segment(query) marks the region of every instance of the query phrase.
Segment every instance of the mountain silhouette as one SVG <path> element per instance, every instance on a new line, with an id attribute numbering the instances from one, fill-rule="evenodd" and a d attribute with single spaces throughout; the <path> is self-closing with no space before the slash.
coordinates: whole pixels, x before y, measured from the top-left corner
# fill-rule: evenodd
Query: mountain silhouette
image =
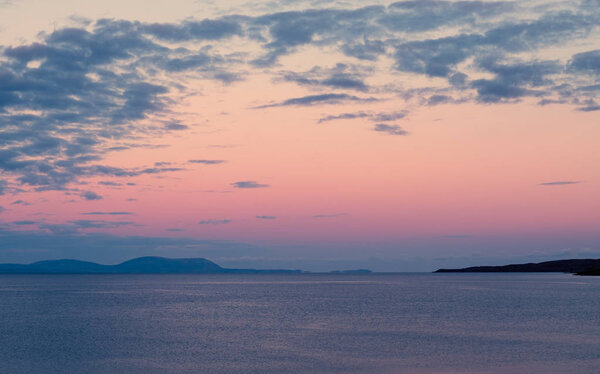
<path id="1" fill-rule="evenodd" d="M 69 259 L 41 261 L 29 264 L 0 264 L 0 273 L 10 273 L 14 274 L 21 273 L 29 274 L 42 273 L 59 273 L 66 274 L 70 273 L 87 274 L 154 274 L 158 273 L 181 274 L 185 273 L 206 274 L 229 273 L 300 273 L 300 270 L 291 270 L 277 269 L 267 270 L 245 269 L 232 269 L 224 268 L 209 260 L 202 258 L 187 258 L 175 259 L 160 257 L 149 256 L 132 259 L 116 265 L 105 265 L 89 262 Z"/>

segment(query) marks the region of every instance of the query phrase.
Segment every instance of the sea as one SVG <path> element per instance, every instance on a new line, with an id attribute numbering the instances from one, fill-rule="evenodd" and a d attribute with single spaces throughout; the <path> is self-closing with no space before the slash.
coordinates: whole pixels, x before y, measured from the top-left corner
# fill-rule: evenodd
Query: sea
<path id="1" fill-rule="evenodd" d="M 0 374 L 97 373 L 169 373 L 246 374 L 250 373 L 457 374 L 543 373 L 600 374 L 600 278 L 551 273 L 449 274 L 404 273 L 396 274 L 110 275 L 0 275 Z"/>

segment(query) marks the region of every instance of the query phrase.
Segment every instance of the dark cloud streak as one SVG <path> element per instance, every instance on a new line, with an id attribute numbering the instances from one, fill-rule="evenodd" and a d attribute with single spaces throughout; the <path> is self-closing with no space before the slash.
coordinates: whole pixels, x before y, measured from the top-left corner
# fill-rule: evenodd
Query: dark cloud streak
<path id="1" fill-rule="evenodd" d="M 240 182 L 235 182 L 230 185 L 234 187 L 234 188 L 243 189 L 247 189 L 266 188 L 270 186 L 267 184 L 262 184 L 255 181 L 238 181 Z"/>

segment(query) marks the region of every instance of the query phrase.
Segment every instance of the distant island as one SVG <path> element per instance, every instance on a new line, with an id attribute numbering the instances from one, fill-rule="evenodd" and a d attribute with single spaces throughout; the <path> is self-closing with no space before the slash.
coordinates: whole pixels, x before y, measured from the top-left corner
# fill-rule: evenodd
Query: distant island
<path id="1" fill-rule="evenodd" d="M 240 269 L 224 268 L 209 260 L 202 258 L 180 258 L 176 259 L 160 257 L 149 256 L 132 259 L 116 265 L 104 265 L 96 263 L 69 259 L 41 261 L 29 264 L 0 264 L 0 274 L 291 274 L 308 273 L 302 270 L 270 269 L 265 270 L 251 269 Z M 344 274 L 357 273 L 370 273 L 370 270 L 362 269 L 358 270 L 333 271 L 330 273 L 340 273 Z"/>
<path id="2" fill-rule="evenodd" d="M 577 275 L 589 275 L 600 276 L 600 259 L 569 259 L 567 260 L 560 260 L 537 263 L 515 264 L 499 266 L 477 266 L 458 269 L 440 269 L 435 271 L 435 273 L 480 272 L 554 272 L 573 273 Z"/>

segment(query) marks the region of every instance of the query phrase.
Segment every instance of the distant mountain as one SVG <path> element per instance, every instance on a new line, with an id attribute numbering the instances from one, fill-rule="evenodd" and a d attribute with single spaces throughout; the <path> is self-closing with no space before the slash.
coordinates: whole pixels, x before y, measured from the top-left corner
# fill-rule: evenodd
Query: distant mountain
<path id="1" fill-rule="evenodd" d="M 245 269 L 232 269 L 224 268 L 209 260 L 202 258 L 172 259 L 168 258 L 150 256 L 132 259 L 116 265 L 103 265 L 91 262 L 81 261 L 68 259 L 62 260 L 53 260 L 36 262 L 31 264 L 0 264 L 0 273 L 23 274 L 33 274 L 37 273 L 52 274 L 76 274 L 154 274 L 158 273 L 181 274 L 186 273 L 205 274 L 236 273 L 240 274 L 257 273 L 301 273 L 301 270 L 285 270 L 279 269 L 267 270 Z"/>
<path id="2" fill-rule="evenodd" d="M 434 272 L 438 273 L 461 272 L 553 272 L 574 273 L 578 275 L 600 275 L 600 259 L 571 259 L 565 260 L 550 261 L 538 263 L 515 264 L 500 266 L 479 266 L 456 269 L 440 269 Z"/>

